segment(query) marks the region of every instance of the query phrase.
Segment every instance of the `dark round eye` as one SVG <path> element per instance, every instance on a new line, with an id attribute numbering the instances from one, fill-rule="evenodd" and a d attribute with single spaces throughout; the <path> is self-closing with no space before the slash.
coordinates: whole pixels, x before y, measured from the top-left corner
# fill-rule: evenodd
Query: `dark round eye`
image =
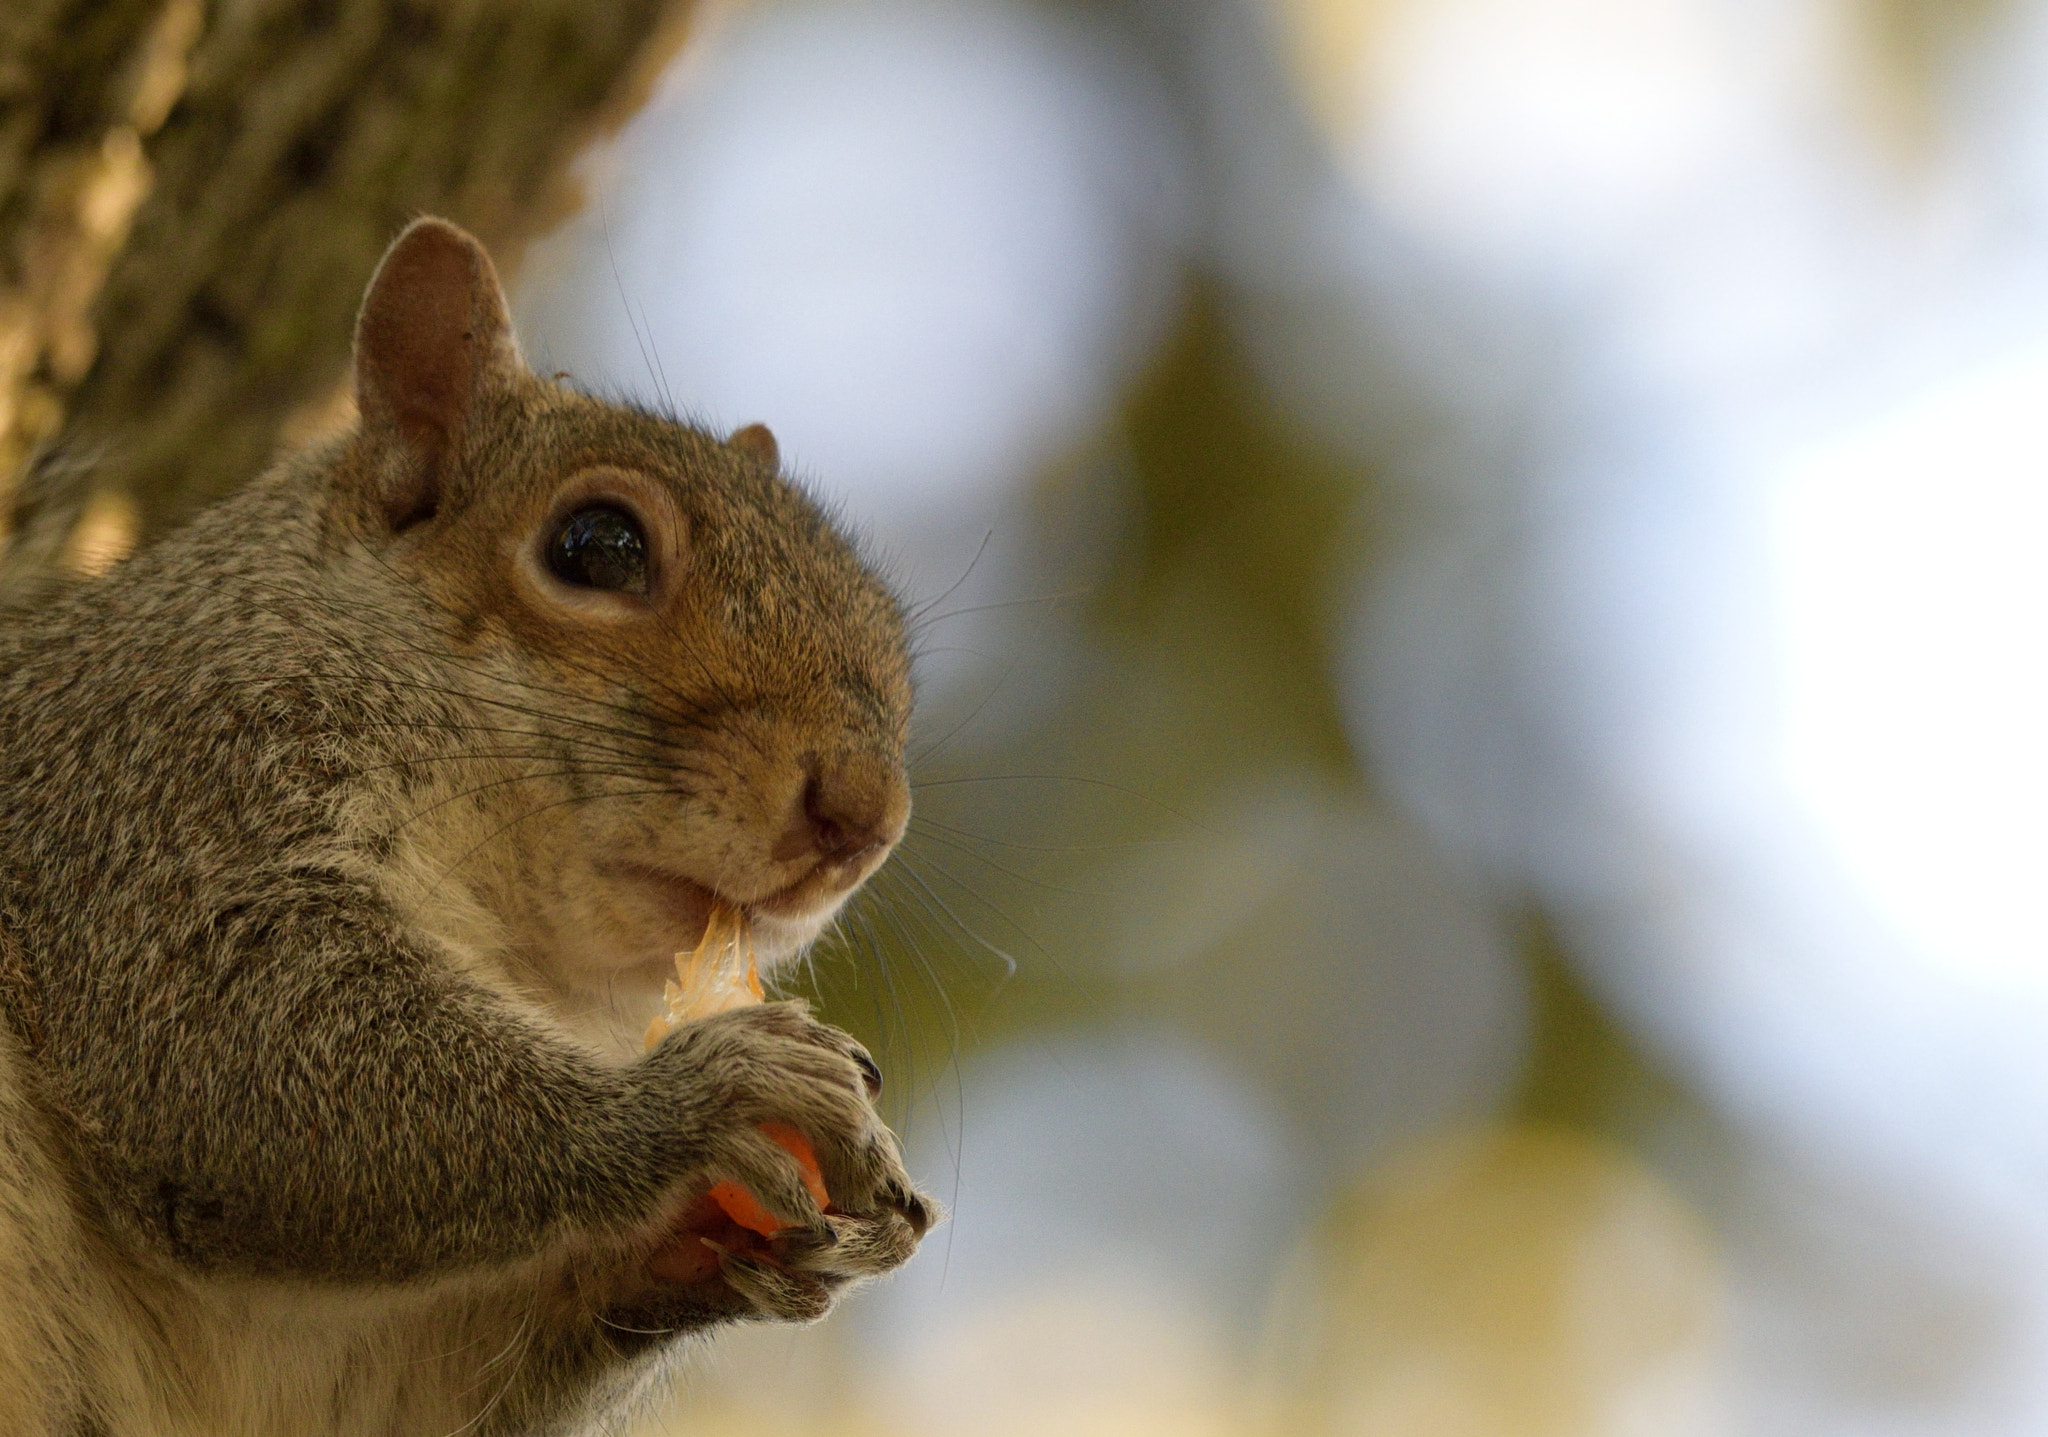
<path id="1" fill-rule="evenodd" d="M 648 583 L 646 541 L 640 524 L 628 511 L 609 505 L 593 505 L 574 511 L 564 520 L 547 545 L 546 558 L 550 572 L 567 584 L 604 590 L 644 593 Z"/>

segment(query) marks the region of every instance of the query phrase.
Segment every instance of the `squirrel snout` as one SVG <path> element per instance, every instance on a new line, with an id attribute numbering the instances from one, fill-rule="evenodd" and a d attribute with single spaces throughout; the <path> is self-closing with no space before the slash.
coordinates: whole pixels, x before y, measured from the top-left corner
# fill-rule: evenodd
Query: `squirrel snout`
<path id="1" fill-rule="evenodd" d="M 810 764 L 789 821 L 771 849 L 771 857 L 782 862 L 794 862 L 813 856 L 828 864 L 858 866 L 850 879 L 864 876 L 867 865 L 859 861 L 892 848 L 907 822 L 909 802 L 907 784 L 899 766 L 875 756 L 847 756 Z"/>

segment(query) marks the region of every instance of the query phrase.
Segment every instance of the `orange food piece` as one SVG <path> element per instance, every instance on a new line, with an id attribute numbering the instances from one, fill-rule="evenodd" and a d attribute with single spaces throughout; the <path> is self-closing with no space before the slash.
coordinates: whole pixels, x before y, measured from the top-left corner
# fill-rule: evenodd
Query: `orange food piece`
<path id="1" fill-rule="evenodd" d="M 738 1182 L 727 1180 L 713 1185 L 707 1194 L 735 1224 L 765 1237 L 771 1237 L 788 1225 L 769 1213 L 747 1189 Z M 806 1188 L 822 1210 L 829 1205 L 829 1197 L 814 1150 L 806 1137 L 790 1124 L 767 1121 L 759 1126 L 762 1133 L 785 1149 L 797 1162 Z"/>
<path id="2" fill-rule="evenodd" d="M 665 986 L 663 1012 L 651 1022 L 644 1043 L 649 1049 L 683 1023 L 765 1000 L 745 913 L 721 903 L 714 906 L 703 936 L 694 951 L 674 955 L 678 978 Z M 728 1180 L 713 1185 L 706 1195 L 738 1226 L 767 1238 L 788 1226 L 768 1212 L 742 1184 Z M 805 1187 L 822 1210 L 830 1198 L 814 1151 L 808 1139 L 794 1126 L 777 1121 L 760 1124 L 762 1133 L 787 1151 L 798 1164 Z"/>

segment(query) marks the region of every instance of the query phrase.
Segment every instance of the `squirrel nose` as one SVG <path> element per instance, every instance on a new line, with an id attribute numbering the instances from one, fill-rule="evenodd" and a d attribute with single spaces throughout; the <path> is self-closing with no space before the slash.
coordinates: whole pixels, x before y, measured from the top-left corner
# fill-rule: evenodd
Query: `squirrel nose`
<path id="1" fill-rule="evenodd" d="M 813 765 L 801 790 L 796 811 L 770 853 L 777 861 L 793 861 L 814 854 L 831 864 L 850 864 L 892 846 L 901 835 L 908 816 L 908 789 L 899 765 L 865 754 Z"/>

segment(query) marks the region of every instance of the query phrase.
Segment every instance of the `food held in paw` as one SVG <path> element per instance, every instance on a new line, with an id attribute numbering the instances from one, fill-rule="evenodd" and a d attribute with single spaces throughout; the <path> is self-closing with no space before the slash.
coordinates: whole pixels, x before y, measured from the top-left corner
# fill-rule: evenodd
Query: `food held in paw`
<path id="1" fill-rule="evenodd" d="M 692 951 L 675 955 L 677 979 L 665 984 L 663 1012 L 652 1021 L 644 1042 L 649 1049 L 682 1024 L 764 1000 L 751 934 L 744 913 L 720 903 L 714 906 L 702 938 Z M 727 1179 L 713 1185 L 705 1195 L 710 1205 L 736 1226 L 766 1239 L 789 1226 L 766 1210 L 742 1184 Z M 790 1154 L 798 1166 L 806 1188 L 821 1210 L 827 1207 L 830 1198 L 812 1144 L 799 1130 L 785 1122 L 761 1123 L 760 1131 Z"/>
<path id="2" fill-rule="evenodd" d="M 770 1237 L 788 1226 L 766 1210 L 742 1184 L 729 1180 L 713 1184 L 707 1195 L 737 1225 L 765 1237 Z M 762 1133 L 785 1149 L 798 1164 L 806 1188 L 821 1210 L 828 1206 L 829 1198 L 814 1150 L 802 1133 L 791 1125 L 774 1122 L 760 1124 Z"/>

